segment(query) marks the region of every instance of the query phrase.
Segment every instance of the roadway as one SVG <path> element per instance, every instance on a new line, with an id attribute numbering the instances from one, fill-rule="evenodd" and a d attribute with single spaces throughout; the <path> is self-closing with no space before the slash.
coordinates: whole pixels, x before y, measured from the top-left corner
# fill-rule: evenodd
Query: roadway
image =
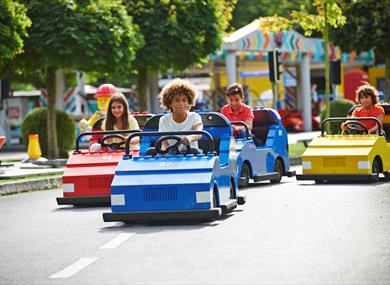
<path id="1" fill-rule="evenodd" d="M 207 223 L 153 224 L 126 225 L 121 223 L 103 223 L 102 214 L 110 208 L 89 208 L 57 207 L 55 197 L 62 195 L 60 190 L 40 191 L 0 197 L 0 284 L 390 284 L 390 183 L 362 184 L 325 184 L 317 185 L 309 181 L 298 182 L 293 178 L 283 178 L 282 183 L 274 185 L 267 183 L 254 184 L 242 191 L 247 197 L 247 203 L 221 220 Z"/>

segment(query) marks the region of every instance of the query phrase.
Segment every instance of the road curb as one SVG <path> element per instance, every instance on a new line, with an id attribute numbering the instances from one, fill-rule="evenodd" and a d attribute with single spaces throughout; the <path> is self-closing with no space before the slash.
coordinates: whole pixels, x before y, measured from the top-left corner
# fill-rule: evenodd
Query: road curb
<path id="1" fill-rule="evenodd" d="M 61 187 L 62 185 L 62 177 L 53 177 L 51 178 L 37 179 L 18 182 L 12 182 L 1 184 L 0 185 L 0 195 L 7 195 L 14 194 L 22 192 L 34 191 L 37 190 L 47 190 Z"/>

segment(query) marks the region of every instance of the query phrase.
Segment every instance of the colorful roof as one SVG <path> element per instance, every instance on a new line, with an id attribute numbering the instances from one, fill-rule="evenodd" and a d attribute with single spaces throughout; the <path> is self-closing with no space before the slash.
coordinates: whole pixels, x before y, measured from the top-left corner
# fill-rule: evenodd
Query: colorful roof
<path id="1" fill-rule="evenodd" d="M 256 20 L 228 36 L 224 37 L 224 44 L 219 51 L 211 56 L 211 60 L 224 60 L 228 51 L 236 51 L 237 55 L 240 59 L 253 60 L 267 60 L 268 56 L 267 52 L 277 48 L 281 51 L 284 61 L 299 61 L 303 53 L 308 53 L 311 63 L 324 62 L 324 43 L 323 39 L 317 38 L 308 38 L 293 30 L 276 33 L 273 32 L 266 34 L 259 28 L 260 20 Z M 356 63 L 369 65 L 374 63 L 374 52 L 371 50 L 357 55 L 355 52 L 347 53 L 342 53 L 338 47 L 329 42 L 328 49 L 329 60 L 341 59 L 342 62 Z"/>

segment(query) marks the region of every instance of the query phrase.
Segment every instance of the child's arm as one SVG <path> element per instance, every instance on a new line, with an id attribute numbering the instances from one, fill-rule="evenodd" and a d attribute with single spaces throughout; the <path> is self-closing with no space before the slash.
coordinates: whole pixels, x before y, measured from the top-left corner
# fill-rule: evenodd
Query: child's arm
<path id="1" fill-rule="evenodd" d="M 200 139 L 202 135 L 189 135 L 187 136 L 183 136 L 181 140 L 181 144 L 182 143 L 186 145 L 188 145 L 193 141 L 198 140 Z M 202 131 L 203 129 L 203 125 L 200 123 L 194 126 L 192 130 L 197 131 Z"/>
<path id="2" fill-rule="evenodd" d="M 133 115 L 129 114 L 129 126 L 130 130 L 138 130 L 140 129 L 137 121 Z M 139 144 L 140 140 L 140 138 L 138 137 L 134 137 L 130 142 L 131 145 L 135 145 Z"/>

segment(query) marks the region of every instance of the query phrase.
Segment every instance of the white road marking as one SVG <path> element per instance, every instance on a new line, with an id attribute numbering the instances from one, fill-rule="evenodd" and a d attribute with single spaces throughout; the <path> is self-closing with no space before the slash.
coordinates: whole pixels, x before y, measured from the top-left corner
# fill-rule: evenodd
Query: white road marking
<path id="1" fill-rule="evenodd" d="M 111 240 L 106 243 L 107 244 L 102 245 L 99 249 L 112 249 L 116 248 L 132 236 L 135 234 L 133 233 L 122 233 L 118 235 Z"/>
<path id="2" fill-rule="evenodd" d="M 85 258 L 81 258 L 77 261 L 64 269 L 50 276 L 49 277 L 49 278 L 54 279 L 61 279 L 70 277 L 95 262 L 98 258 L 96 257 L 87 257 Z"/>

